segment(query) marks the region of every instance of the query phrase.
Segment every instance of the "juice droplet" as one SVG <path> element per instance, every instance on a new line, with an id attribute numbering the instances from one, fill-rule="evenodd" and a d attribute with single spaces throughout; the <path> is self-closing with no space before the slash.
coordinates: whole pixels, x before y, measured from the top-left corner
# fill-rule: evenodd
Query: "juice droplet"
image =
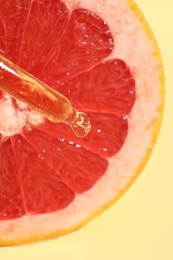
<path id="1" fill-rule="evenodd" d="M 76 136 L 79 137 L 84 137 L 88 135 L 90 131 L 91 127 L 90 120 L 88 116 L 83 112 L 78 112 L 80 111 L 73 110 L 73 112 L 68 118 L 67 122 Z"/>

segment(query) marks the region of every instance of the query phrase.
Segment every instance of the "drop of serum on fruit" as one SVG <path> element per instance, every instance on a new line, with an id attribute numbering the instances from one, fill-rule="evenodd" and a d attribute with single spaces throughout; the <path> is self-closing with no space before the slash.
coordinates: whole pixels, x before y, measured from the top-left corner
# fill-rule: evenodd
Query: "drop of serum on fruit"
<path id="1" fill-rule="evenodd" d="M 69 117 L 67 121 L 72 130 L 76 136 L 80 137 L 84 137 L 87 136 L 90 131 L 91 127 L 90 120 L 88 116 L 83 112 L 76 111 L 75 108 L 72 113 Z"/>

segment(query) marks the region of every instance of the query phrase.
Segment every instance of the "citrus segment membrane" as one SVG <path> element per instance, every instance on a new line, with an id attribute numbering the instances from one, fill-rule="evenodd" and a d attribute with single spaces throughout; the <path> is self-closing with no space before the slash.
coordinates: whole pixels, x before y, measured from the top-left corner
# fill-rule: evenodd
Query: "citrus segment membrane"
<path id="1" fill-rule="evenodd" d="M 55 172 L 67 186 L 71 190 L 75 193 L 81 193 L 87 190 L 92 187 L 95 182 L 103 175 L 107 167 L 107 160 L 96 154 L 83 148 L 79 143 L 75 143 L 67 139 L 47 137 L 47 133 L 41 132 L 37 130 L 34 130 L 32 135 L 28 132 L 25 137 L 28 142 L 37 144 L 34 147 L 37 154 L 39 154 L 40 158 L 48 164 L 47 167 L 53 168 Z M 73 155 L 75 151 L 75 156 Z M 94 163 L 97 162 L 97 164 Z"/>
<path id="2" fill-rule="evenodd" d="M 112 59 L 114 60 L 105 61 L 96 66 L 90 70 L 67 82 L 58 90 L 71 100 L 75 107 L 79 109 L 84 109 L 84 111 L 88 111 L 111 114 L 115 114 L 121 116 L 126 116 L 131 110 L 134 104 L 135 100 L 135 81 L 133 76 L 128 66 L 124 61 L 117 59 Z"/>
<path id="3" fill-rule="evenodd" d="M 84 138 L 78 138 L 74 135 L 72 135 L 70 129 L 62 124 L 56 125 L 49 121 L 36 127 L 38 129 L 45 132 L 49 136 L 53 136 L 54 138 L 59 137 L 63 140 L 66 140 L 82 147 L 99 155 L 104 158 L 110 157 L 117 153 L 121 148 L 127 136 L 128 130 L 128 121 L 126 117 L 122 117 L 111 114 L 90 112 L 87 113 L 91 121 L 92 128 L 89 135 Z"/>

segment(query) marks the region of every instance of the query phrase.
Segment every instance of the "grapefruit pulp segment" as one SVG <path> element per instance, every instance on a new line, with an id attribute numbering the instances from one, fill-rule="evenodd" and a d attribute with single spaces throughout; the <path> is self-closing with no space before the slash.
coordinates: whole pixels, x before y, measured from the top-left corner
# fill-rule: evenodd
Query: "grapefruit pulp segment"
<path id="1" fill-rule="evenodd" d="M 14 164 L 13 151 L 12 147 L 10 144 L 10 140 L 7 141 L 2 143 L 1 142 L 0 149 L 0 166 L 1 164 L 0 171 L 0 210 L 0 218 L 1 220 L 5 220 L 13 218 L 16 216 L 18 217 L 22 216 L 25 212 L 21 194 L 21 191 L 18 179 L 18 177 L 16 174 L 16 165 Z M 9 187 L 14 186 L 11 188 Z"/>

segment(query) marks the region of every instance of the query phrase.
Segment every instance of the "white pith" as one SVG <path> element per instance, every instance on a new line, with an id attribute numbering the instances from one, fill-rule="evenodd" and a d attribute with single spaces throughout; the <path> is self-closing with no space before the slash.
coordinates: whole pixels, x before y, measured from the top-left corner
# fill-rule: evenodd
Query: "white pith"
<path id="1" fill-rule="evenodd" d="M 56 231 L 71 228 L 84 220 L 98 210 L 109 201 L 113 200 L 120 190 L 124 188 L 134 175 L 152 143 L 153 134 L 157 128 L 156 124 L 152 124 L 153 121 L 158 119 L 160 115 L 158 109 L 161 103 L 160 92 L 160 84 L 159 77 L 161 73 L 160 68 L 158 68 L 158 60 L 153 55 L 153 46 L 146 35 L 143 30 L 143 26 L 134 12 L 129 10 L 128 0 L 63 0 L 69 8 L 79 7 L 88 9 L 97 14 L 108 23 L 115 40 L 115 49 L 110 58 L 121 58 L 129 65 L 135 77 L 137 89 L 137 99 L 129 118 L 129 132 L 125 143 L 120 152 L 113 157 L 109 159 L 109 166 L 106 173 L 96 184 L 92 189 L 81 195 L 77 195 L 75 200 L 66 208 L 55 213 L 40 215 L 27 215 L 19 219 L 4 221 L 0 221 L 0 241 L 12 241 L 17 239 L 28 240 L 35 237 L 44 237 Z"/>
<path id="2" fill-rule="evenodd" d="M 2 135 L 2 139 L 0 141 L 7 140 L 5 139 L 16 134 L 20 134 L 21 133 L 24 126 L 27 126 L 28 128 L 32 125 L 37 125 L 43 122 L 43 120 L 44 120 L 42 115 L 36 111 L 32 110 L 30 111 L 28 110 L 28 106 L 24 103 L 18 100 L 15 100 L 15 104 L 14 105 L 14 101 L 6 92 L 1 100 L 0 98 L 0 135 Z"/>

